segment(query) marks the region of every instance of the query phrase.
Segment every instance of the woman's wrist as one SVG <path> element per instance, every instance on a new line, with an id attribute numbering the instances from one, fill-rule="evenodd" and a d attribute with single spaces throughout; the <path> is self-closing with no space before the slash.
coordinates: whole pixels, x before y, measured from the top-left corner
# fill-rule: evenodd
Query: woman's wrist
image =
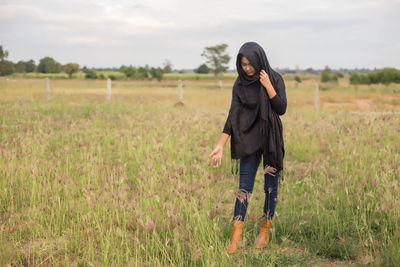
<path id="1" fill-rule="evenodd" d="M 272 85 L 266 87 L 267 93 L 270 99 L 271 99 L 276 96 L 277 93 L 276 92 Z"/>
<path id="2" fill-rule="evenodd" d="M 222 133 L 219 141 L 217 145 L 218 145 L 223 149 L 224 146 L 228 139 L 230 135 L 226 134 L 227 133 Z"/>

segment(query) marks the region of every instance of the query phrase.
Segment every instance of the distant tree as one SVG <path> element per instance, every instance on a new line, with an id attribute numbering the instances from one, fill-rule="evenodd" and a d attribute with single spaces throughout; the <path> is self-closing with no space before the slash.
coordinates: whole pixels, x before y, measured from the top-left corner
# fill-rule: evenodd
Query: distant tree
<path id="1" fill-rule="evenodd" d="M 92 69 L 88 69 L 86 74 L 85 77 L 87 79 L 97 79 L 98 77 L 98 75 L 96 71 Z"/>
<path id="2" fill-rule="evenodd" d="M 9 75 L 13 73 L 14 73 L 14 64 L 10 61 L 6 60 L 2 60 L 1 62 L 0 60 L 0 75 L 3 76 Z"/>
<path id="3" fill-rule="evenodd" d="M 135 75 L 137 71 L 136 67 L 131 66 L 133 65 L 128 66 L 130 67 L 123 65 L 119 68 L 119 71 L 123 73 L 129 78 L 133 78 Z"/>
<path id="4" fill-rule="evenodd" d="M 70 79 L 72 78 L 72 74 L 75 73 L 77 73 L 79 70 L 79 64 L 75 63 L 68 63 L 63 66 L 63 71 L 68 74 Z"/>
<path id="5" fill-rule="evenodd" d="M 83 66 L 82 71 L 83 72 L 86 74 L 88 72 L 88 68 L 85 66 Z"/>
<path id="6" fill-rule="evenodd" d="M 206 64 L 202 64 L 196 69 L 195 70 L 196 73 L 201 73 L 205 74 L 210 72 L 210 69 Z"/>
<path id="7" fill-rule="evenodd" d="M 36 64 L 35 64 L 34 60 L 30 59 L 32 60 L 30 60 L 26 62 L 25 63 L 25 71 L 28 72 L 34 72 L 36 68 Z"/>
<path id="8" fill-rule="evenodd" d="M 14 71 L 14 64 L 10 61 L 6 60 L 6 59 L 8 56 L 8 51 L 4 50 L 2 46 L 0 46 L 0 75 L 3 76 L 9 75 L 13 73 Z"/>
<path id="9" fill-rule="evenodd" d="M 8 51 L 4 50 L 2 45 L 0 45 L 0 61 L 1 61 L 5 60 L 8 56 Z"/>
<path id="10" fill-rule="evenodd" d="M 14 66 L 15 72 L 22 73 L 26 72 L 26 65 L 24 61 L 18 61 Z"/>
<path id="11" fill-rule="evenodd" d="M 153 66 L 150 70 L 150 73 L 152 77 L 158 79 L 156 80 L 161 81 L 163 77 L 164 71 L 159 67 L 155 68 Z"/>
<path id="12" fill-rule="evenodd" d="M 208 47 L 205 47 L 203 53 L 200 55 L 206 58 L 207 62 L 215 76 L 217 76 L 222 72 L 227 70 L 228 68 L 227 64 L 228 64 L 230 60 L 230 56 L 224 52 L 228 48 L 228 44 L 221 44 L 217 45 Z"/>
<path id="13" fill-rule="evenodd" d="M 171 73 L 172 71 L 172 64 L 170 60 L 166 59 L 164 63 L 163 72 L 166 73 Z"/>
<path id="14" fill-rule="evenodd" d="M 41 58 L 38 66 L 37 69 L 38 72 L 43 73 L 60 73 L 61 71 L 61 64 L 50 57 Z"/>
<path id="15" fill-rule="evenodd" d="M 136 77 L 140 79 L 148 78 L 149 76 L 148 69 L 147 71 L 148 66 L 146 64 L 146 67 L 139 67 L 137 70 L 137 72 L 135 76 Z"/>
<path id="16" fill-rule="evenodd" d="M 127 66 L 123 65 L 119 68 L 119 70 L 120 72 L 125 73 Z"/>
<path id="17" fill-rule="evenodd" d="M 130 77 L 134 77 L 137 71 L 136 67 L 130 66 L 128 67 L 126 67 L 124 71 L 125 75 L 130 78 Z"/>
<path id="18" fill-rule="evenodd" d="M 15 71 L 19 73 L 30 72 L 34 72 L 36 67 L 36 66 L 33 60 L 29 60 L 31 61 L 19 61 L 14 65 Z"/>

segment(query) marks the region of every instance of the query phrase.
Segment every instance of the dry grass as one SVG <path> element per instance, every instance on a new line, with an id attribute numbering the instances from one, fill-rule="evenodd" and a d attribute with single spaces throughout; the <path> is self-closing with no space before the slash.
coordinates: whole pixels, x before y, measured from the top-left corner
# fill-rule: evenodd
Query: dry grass
<path id="1" fill-rule="evenodd" d="M 219 137 L 229 108 L 231 91 L 216 89 L 217 83 L 213 79 L 184 81 L 184 107 L 172 107 L 177 101 L 177 81 L 151 82 L 114 82 L 112 100 L 106 101 L 106 81 L 51 80 L 51 98 L 46 102 L 44 95 L 44 80 L 6 80 L 2 78 L 0 84 L 0 265 L 143 265 L 247 265 L 346 265 L 375 264 L 400 265 L 399 199 L 400 183 L 400 126 L 399 85 L 352 88 L 344 78 L 337 86 L 320 92 L 320 111 L 313 112 L 313 77 L 296 86 L 293 81 L 287 80 L 288 110 L 283 117 L 286 150 L 284 178 L 280 185 L 276 217 L 272 227 L 272 244 L 262 251 L 256 250 L 253 245 L 261 221 L 263 200 L 262 173 L 259 169 L 245 224 L 245 247 L 234 256 L 228 256 L 225 250 L 230 234 L 233 208 L 238 181 L 231 173 L 228 145 L 221 168 L 213 169 L 207 157 Z M 234 80 L 223 80 L 227 85 Z"/>

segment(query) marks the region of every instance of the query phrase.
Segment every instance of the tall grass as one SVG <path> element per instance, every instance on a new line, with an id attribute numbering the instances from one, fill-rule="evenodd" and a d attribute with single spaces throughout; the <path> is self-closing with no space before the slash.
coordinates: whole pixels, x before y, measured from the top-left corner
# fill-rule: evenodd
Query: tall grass
<path id="1" fill-rule="evenodd" d="M 307 99 L 312 95 L 312 82 L 299 88 L 288 87 L 289 108 L 283 118 L 286 151 L 285 168 L 279 188 L 278 204 L 272 230 L 271 244 L 264 250 L 256 250 L 254 244 L 261 221 L 263 200 L 262 175 L 259 170 L 244 229 L 245 246 L 231 257 L 225 251 L 231 232 L 231 221 L 238 180 L 231 173 L 228 145 L 221 168 L 210 168 L 208 156 L 223 128 L 230 102 L 231 90 L 207 89 L 208 83 L 187 82 L 184 94 L 185 108 L 174 108 L 177 90 L 162 83 L 124 82 L 114 83 L 112 101 L 106 101 L 104 85 L 98 81 L 61 81 L 52 83 L 52 95 L 47 102 L 44 97 L 44 84 L 35 80 L 19 80 L 13 83 L 0 80 L 0 265 L 136 265 L 217 266 L 240 265 L 252 266 L 353 264 L 399 265 L 400 175 L 400 117 L 399 113 L 358 111 L 356 105 L 347 111 L 323 108 L 316 114 Z M 337 89 L 337 97 L 351 99 L 347 94 Z M 371 92 L 359 90 L 355 93 L 370 96 Z M 320 97 L 331 96 L 327 90 Z"/>

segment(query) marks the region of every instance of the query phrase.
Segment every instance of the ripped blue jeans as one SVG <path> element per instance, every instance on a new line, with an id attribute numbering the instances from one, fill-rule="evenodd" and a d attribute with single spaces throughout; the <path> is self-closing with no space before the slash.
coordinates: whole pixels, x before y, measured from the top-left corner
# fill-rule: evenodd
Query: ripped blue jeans
<path id="1" fill-rule="evenodd" d="M 247 156 L 240 159 L 240 175 L 239 188 L 236 199 L 234 211 L 234 215 L 233 220 L 239 220 L 244 221 L 248 205 L 249 200 L 253 190 L 256 174 L 261 160 L 262 154 L 262 150 L 260 149 L 252 154 Z M 265 199 L 263 211 L 263 216 L 269 220 L 273 219 L 274 214 L 277 201 L 278 191 L 278 182 L 280 173 L 278 173 L 273 176 L 269 174 L 264 174 L 264 185 Z M 265 160 L 263 160 L 263 166 L 265 166 Z"/>

